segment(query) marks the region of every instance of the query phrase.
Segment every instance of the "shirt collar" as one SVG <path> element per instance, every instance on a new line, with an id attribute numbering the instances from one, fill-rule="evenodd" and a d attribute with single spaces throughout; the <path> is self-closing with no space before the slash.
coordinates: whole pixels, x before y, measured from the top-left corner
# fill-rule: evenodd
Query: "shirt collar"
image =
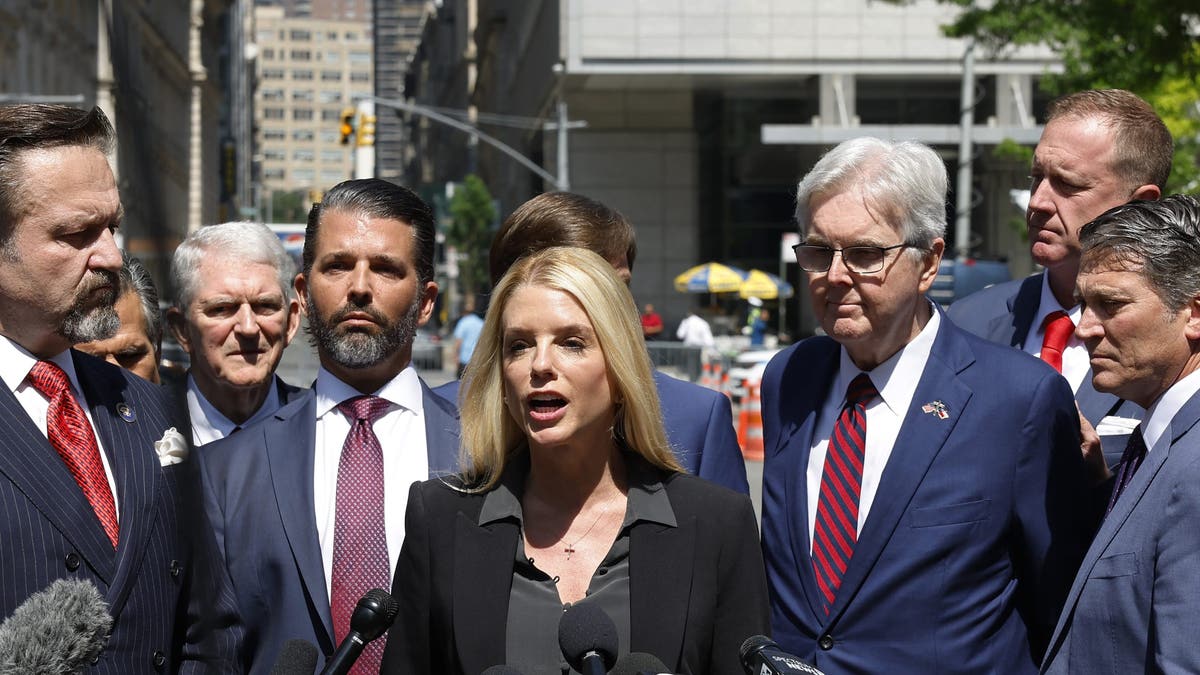
<path id="1" fill-rule="evenodd" d="M 881 401 L 896 415 L 903 416 L 914 394 L 923 372 L 941 323 L 941 312 L 931 305 L 931 317 L 916 337 L 891 357 L 867 373 L 879 393 Z M 834 391 L 844 394 L 855 377 L 864 372 L 856 366 L 843 346 L 840 351 L 840 363 Z"/>
<path id="2" fill-rule="evenodd" d="M 1055 311 L 1061 311 L 1067 314 L 1075 326 L 1079 325 L 1082 314 L 1082 305 L 1076 304 L 1069 308 L 1062 306 L 1054 295 L 1050 287 L 1048 273 L 1042 273 L 1041 291 L 1037 313 L 1030 327 L 1030 335 L 1044 335 L 1044 329 L 1043 325 L 1047 316 Z"/>
<path id="3" fill-rule="evenodd" d="M 412 365 L 406 367 L 379 389 L 371 394 L 387 400 L 391 404 L 419 415 L 423 415 L 423 394 L 419 378 Z M 360 391 L 341 380 L 321 366 L 318 371 L 314 387 L 316 394 L 316 415 L 319 420 L 343 401 L 362 395 Z"/>
<path id="4" fill-rule="evenodd" d="M 671 527 L 677 527 L 677 520 L 659 475 L 652 465 L 636 454 L 626 452 L 625 456 L 628 484 L 626 512 L 622 529 L 638 522 L 652 522 Z M 509 462 L 496 486 L 486 494 L 478 520 L 480 526 L 508 519 L 521 523 L 523 514 L 520 501 L 523 494 L 525 480 L 529 471 L 529 452 L 521 452 Z"/>
<path id="5" fill-rule="evenodd" d="M 1200 369 L 1189 374 L 1174 384 L 1155 401 L 1147 411 L 1142 423 L 1142 433 L 1147 449 L 1153 451 L 1162 439 L 1170 443 L 1170 423 L 1179 411 L 1200 389 Z"/>
<path id="6" fill-rule="evenodd" d="M 8 388 L 15 394 L 31 384 L 27 379 L 30 372 L 39 359 L 24 348 L 6 336 L 0 336 L 0 377 Z M 66 374 L 74 395 L 78 401 L 83 401 L 82 390 L 74 365 L 71 350 L 68 349 L 46 360 L 57 364 Z"/>
<path id="7" fill-rule="evenodd" d="M 239 425 L 228 419 L 203 395 L 190 372 L 187 377 L 187 395 L 194 433 L 198 431 L 199 438 L 223 438 L 231 434 L 238 427 L 246 427 L 275 412 L 280 406 L 278 383 L 273 375 L 267 396 L 257 410 L 244 422 Z M 202 414 L 198 418 L 194 413 L 193 402 Z"/>

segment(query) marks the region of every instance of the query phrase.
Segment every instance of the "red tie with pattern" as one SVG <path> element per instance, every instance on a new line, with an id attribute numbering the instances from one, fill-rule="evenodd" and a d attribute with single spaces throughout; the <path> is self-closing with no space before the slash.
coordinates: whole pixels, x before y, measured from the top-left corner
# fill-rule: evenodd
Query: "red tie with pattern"
<path id="1" fill-rule="evenodd" d="M 865 409 L 868 402 L 879 394 L 868 375 L 863 373 L 854 378 L 847 390 L 846 402 L 836 423 L 829 441 L 823 471 L 813 534 L 812 563 L 817 583 L 822 596 L 824 612 L 828 614 L 853 553 L 857 538 L 858 515 L 866 435 Z"/>
<path id="2" fill-rule="evenodd" d="M 66 374 L 58 365 L 47 361 L 38 361 L 29 374 L 28 378 L 33 387 L 49 399 L 47 418 L 47 435 L 52 445 L 60 455 L 91 505 L 105 532 L 115 548 L 118 540 L 118 523 L 114 500 L 92 428 L 83 410 L 71 394 Z"/>
<path id="3" fill-rule="evenodd" d="M 345 442 L 340 459 L 337 479 L 334 545 L 331 586 L 331 610 L 336 642 L 340 644 L 349 632 L 351 616 L 359 599 L 370 589 L 390 589 L 390 565 L 386 538 L 384 496 L 384 467 L 380 442 L 372 427 L 374 421 L 387 410 L 389 402 L 376 396 L 361 396 L 343 401 L 337 408 L 351 421 L 351 430 Z M 385 635 L 368 644 L 350 672 L 356 675 L 379 672 L 386 639 Z"/>
<path id="4" fill-rule="evenodd" d="M 1058 310 L 1047 315 L 1043 323 L 1044 329 L 1044 335 L 1042 347 L 1040 353 L 1040 358 L 1060 373 L 1062 372 L 1062 364 L 1063 352 L 1075 328 L 1072 320 L 1065 312 Z"/>

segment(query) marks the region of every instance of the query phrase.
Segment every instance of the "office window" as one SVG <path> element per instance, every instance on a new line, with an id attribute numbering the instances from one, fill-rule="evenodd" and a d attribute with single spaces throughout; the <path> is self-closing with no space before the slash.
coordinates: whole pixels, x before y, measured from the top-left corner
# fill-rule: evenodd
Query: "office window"
<path id="1" fill-rule="evenodd" d="M 340 120 L 341 109 L 334 108 L 332 109 L 323 109 L 321 117 L 322 121 L 331 121 Z"/>
<path id="2" fill-rule="evenodd" d="M 292 79 L 296 81 L 309 81 L 313 79 L 313 71 L 309 70 L 292 70 Z"/>
<path id="3" fill-rule="evenodd" d="M 311 41 L 311 34 L 309 30 L 294 29 L 290 31 L 290 39 L 297 41 Z"/>
<path id="4" fill-rule="evenodd" d="M 371 53 L 363 51 L 351 51 L 349 54 L 349 62 L 353 64 L 367 64 L 371 62 Z"/>
<path id="5" fill-rule="evenodd" d="M 314 140 L 314 131 L 307 129 L 293 130 L 292 137 L 293 141 L 305 142 Z"/>
<path id="6" fill-rule="evenodd" d="M 312 162 L 314 159 L 314 154 L 312 150 L 302 149 L 298 149 L 293 152 L 293 160 L 303 162 Z"/>
<path id="7" fill-rule="evenodd" d="M 311 183 L 314 179 L 315 173 L 312 169 L 302 168 L 292 170 L 292 180 L 299 183 Z"/>
<path id="8" fill-rule="evenodd" d="M 332 50 L 326 50 L 322 55 L 322 60 L 324 63 L 335 64 L 340 63 L 341 59 L 341 55 L 339 52 Z"/>
<path id="9" fill-rule="evenodd" d="M 321 150 L 321 161 L 328 163 L 335 163 L 344 161 L 345 157 L 345 153 L 340 150 Z"/>
<path id="10" fill-rule="evenodd" d="M 271 89 L 261 89 L 261 97 L 263 101 L 280 101 L 284 100 L 284 90 L 279 88 L 275 88 Z"/>
<path id="11" fill-rule="evenodd" d="M 293 61 L 311 61 L 311 51 L 306 49 L 304 50 L 291 50 L 290 56 Z"/>
<path id="12" fill-rule="evenodd" d="M 319 93 L 320 102 L 325 104 L 338 103 L 342 102 L 342 95 L 340 91 L 334 90 L 324 90 Z"/>
<path id="13" fill-rule="evenodd" d="M 285 73 L 282 69 L 263 69 L 261 75 L 264 80 L 280 80 L 284 79 Z"/>
<path id="14" fill-rule="evenodd" d="M 292 95 L 292 100 L 299 102 L 312 102 L 314 99 L 314 94 L 313 90 L 293 90 Z"/>
<path id="15" fill-rule="evenodd" d="M 286 161 L 286 152 L 281 149 L 265 149 L 263 153 L 264 159 L 270 161 Z"/>
<path id="16" fill-rule="evenodd" d="M 340 71 L 336 71 L 324 70 L 321 74 L 321 81 L 342 81 L 342 74 Z"/>
<path id="17" fill-rule="evenodd" d="M 352 72 L 350 75 L 350 82 L 366 82 L 370 81 L 370 73 L 366 72 Z"/>
<path id="18" fill-rule="evenodd" d="M 281 141 L 286 138 L 286 134 L 283 129 L 271 128 L 267 128 L 263 130 L 263 138 L 267 141 Z"/>
<path id="19" fill-rule="evenodd" d="M 338 131 L 331 129 L 321 129 L 319 138 L 322 143 L 332 143 L 340 141 L 340 135 Z"/>
<path id="20" fill-rule="evenodd" d="M 285 169 L 281 168 L 268 168 L 263 171 L 263 175 L 265 179 L 283 180 L 285 176 Z"/>
<path id="21" fill-rule="evenodd" d="M 268 107 L 263 109 L 264 118 L 269 119 L 276 120 L 285 118 L 285 112 L 283 108 L 272 107 Z"/>
<path id="22" fill-rule="evenodd" d="M 264 48 L 262 51 L 262 56 L 264 60 L 273 60 L 275 56 L 275 50 L 272 48 Z"/>
<path id="23" fill-rule="evenodd" d="M 313 119 L 313 110 L 310 108 L 295 108 L 292 112 L 292 120 L 305 121 Z"/>

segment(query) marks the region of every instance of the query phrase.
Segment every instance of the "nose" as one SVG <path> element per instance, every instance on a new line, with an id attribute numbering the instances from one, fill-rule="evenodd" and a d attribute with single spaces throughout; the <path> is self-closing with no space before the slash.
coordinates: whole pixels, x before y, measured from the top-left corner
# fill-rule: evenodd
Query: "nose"
<path id="1" fill-rule="evenodd" d="M 121 254 L 116 244 L 113 231 L 106 228 L 97 239 L 92 255 L 89 261 L 92 269 L 103 269 L 118 273 L 123 263 Z"/>
<path id="2" fill-rule="evenodd" d="M 349 278 L 349 286 L 347 290 L 348 297 L 353 300 L 358 304 L 369 304 L 371 296 L 370 272 L 367 264 L 358 264 L 352 271 Z"/>
<path id="3" fill-rule="evenodd" d="M 1054 209 L 1052 200 L 1050 199 L 1052 192 L 1049 184 L 1050 182 L 1046 177 L 1032 181 L 1031 186 L 1030 200 L 1028 206 L 1028 212 L 1050 212 Z"/>
<path id="4" fill-rule="evenodd" d="M 1103 326 L 1097 319 L 1093 311 L 1085 307 L 1081 315 L 1079 323 L 1076 327 L 1075 332 L 1075 336 L 1081 340 L 1086 342 L 1090 339 L 1096 338 L 1103 335 Z"/>
<path id="5" fill-rule="evenodd" d="M 239 335 L 255 335 L 258 331 L 258 324 L 253 309 L 249 303 L 242 303 L 238 308 L 235 317 L 236 320 L 234 328 Z"/>
<path id="6" fill-rule="evenodd" d="M 553 373 L 554 367 L 553 359 L 550 346 L 546 345 L 537 345 L 534 349 L 530 365 L 531 371 L 534 375 L 546 377 Z"/>
<path id="7" fill-rule="evenodd" d="M 840 251 L 835 251 L 830 262 L 830 267 L 825 273 L 830 284 L 849 285 L 853 283 L 853 277 L 845 262 L 843 255 Z"/>

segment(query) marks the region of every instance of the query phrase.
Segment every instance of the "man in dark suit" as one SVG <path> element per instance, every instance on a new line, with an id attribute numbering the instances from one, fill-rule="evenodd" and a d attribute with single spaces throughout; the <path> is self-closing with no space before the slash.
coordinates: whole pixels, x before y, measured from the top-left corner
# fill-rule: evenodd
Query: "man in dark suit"
<path id="1" fill-rule="evenodd" d="M 191 359 L 186 380 L 171 387 L 190 423 L 192 439 L 197 446 L 208 444 L 267 417 L 302 392 L 275 374 L 284 351 L 300 326 L 300 305 L 290 290 L 296 267 L 275 233 L 261 223 L 233 222 L 203 227 L 190 235 L 175 249 L 172 262 L 172 276 L 177 295 L 176 305 L 166 313 L 172 333 Z"/>
<path id="2" fill-rule="evenodd" d="M 824 334 L 781 351 L 765 369 L 762 393 L 765 442 L 763 544 L 771 593 L 773 636 L 783 647 L 828 673 L 1033 673 L 1089 534 L 1078 417 L 1066 382 L 1041 361 L 958 330 L 926 297 L 944 249 L 946 172 L 942 160 L 927 146 L 862 138 L 843 143 L 825 155 L 799 185 L 797 214 L 803 241 L 795 250 Z"/>
<path id="3" fill-rule="evenodd" d="M 1200 673 L 1200 652 L 1195 641 L 1195 627 L 1200 619 L 1200 593 L 1195 582 L 1200 571 L 1200 437 L 1200 235 L 1200 202 L 1189 196 L 1171 196 L 1160 202 L 1136 202 L 1111 209 L 1084 227 L 1080 235 L 1082 254 L 1078 286 L 1083 312 L 1076 334 L 1085 341 L 1090 356 L 1095 388 L 1132 401 L 1147 410 L 1144 419 L 1132 435 L 1118 467 L 1107 514 L 1081 566 L 1060 617 L 1041 672 L 1050 673 Z"/>
<path id="4" fill-rule="evenodd" d="M 1033 182 L 1026 216 L 1032 257 L 1045 271 L 1030 277 L 987 288 L 952 304 L 947 314 L 959 326 L 982 337 L 1023 350 L 1053 364 L 1070 382 L 1083 417 L 1099 432 L 1109 465 L 1116 464 L 1132 426 L 1142 417 L 1140 409 L 1110 393 L 1096 391 L 1092 386 L 1087 353 L 1082 341 L 1072 334 L 1082 312 L 1073 295 L 1079 266 L 1078 229 L 1107 209 L 1134 199 L 1157 199 L 1163 190 L 1171 168 L 1173 145 L 1170 133 L 1152 108 L 1136 95 L 1124 90 L 1091 90 L 1067 95 L 1051 103 L 1043 133 L 1035 150 L 1031 173 Z"/>
<path id="5" fill-rule="evenodd" d="M 430 208 L 409 190 L 378 179 L 350 180 L 333 187 L 310 212 L 303 255 L 303 269 L 294 282 L 321 365 L 313 388 L 258 423 L 204 448 L 201 459 L 206 503 L 247 628 L 246 655 L 251 673 L 269 672 L 285 640 L 303 637 L 329 656 L 347 634 L 350 612 L 361 595 L 372 588 L 388 589 L 404 534 L 405 494 L 410 483 L 456 470 L 459 443 L 457 415 L 452 405 L 437 396 L 420 380 L 410 362 L 415 330 L 430 318 L 438 289 L 433 277 L 435 226 Z M 383 640 L 368 646 L 355 668 L 378 671 Z"/>
<path id="6" fill-rule="evenodd" d="M 517 208 L 504 222 L 494 238 L 488 258 L 493 287 L 515 262 L 525 255 L 554 246 L 574 246 L 589 249 L 609 261 L 622 279 L 629 284 L 636 252 L 633 226 L 623 215 L 602 203 L 581 195 L 565 192 L 551 192 L 536 196 Z M 721 394 L 655 370 L 654 375 L 668 438 L 679 461 L 688 472 L 745 494 L 749 493 L 744 461 L 734 432 L 729 399 Z M 433 390 L 448 401 L 457 402 L 459 383 L 455 380 Z"/>
<path id="7" fill-rule="evenodd" d="M 233 671 L 236 630 L 204 635 L 202 620 L 218 616 L 208 610 L 229 597 L 219 587 L 199 584 L 216 580 L 202 564 L 203 545 L 212 543 L 202 520 L 192 521 L 181 504 L 190 474 L 185 440 L 172 429 L 171 408 L 158 387 L 115 366 L 68 348 L 74 343 L 106 338 L 115 332 L 119 321 L 114 307 L 122 258 L 112 238 L 122 216 L 118 190 L 106 157 L 114 132 L 99 108 L 88 112 L 64 106 L 23 105 L 0 107 L 0 355 L 0 595 L 0 616 L 10 616 L 28 597 L 61 578 L 84 579 L 96 585 L 115 621 L 105 649 L 89 672 L 122 673 Z"/>

